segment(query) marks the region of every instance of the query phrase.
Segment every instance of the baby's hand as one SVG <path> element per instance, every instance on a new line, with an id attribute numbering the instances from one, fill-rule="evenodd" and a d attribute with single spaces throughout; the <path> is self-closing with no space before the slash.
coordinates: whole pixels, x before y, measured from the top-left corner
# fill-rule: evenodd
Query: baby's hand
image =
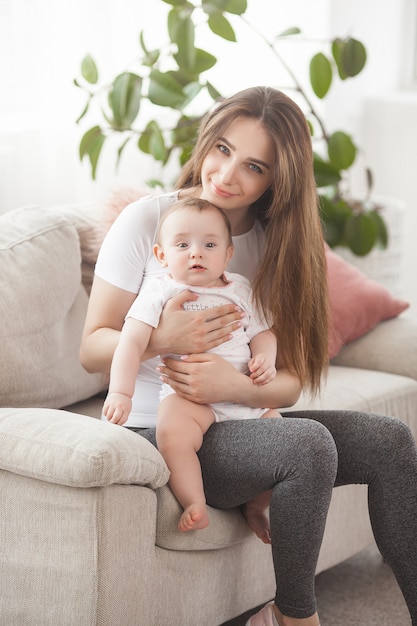
<path id="1" fill-rule="evenodd" d="M 271 381 L 276 376 L 276 371 L 275 364 L 270 361 L 266 358 L 264 354 L 260 353 L 250 359 L 248 363 L 249 373 L 250 371 L 250 377 L 255 384 L 265 384 Z"/>
<path id="2" fill-rule="evenodd" d="M 130 397 L 120 393 L 114 392 L 108 394 L 103 407 L 103 415 L 112 423 L 122 425 L 126 422 L 132 407 L 132 401 Z"/>

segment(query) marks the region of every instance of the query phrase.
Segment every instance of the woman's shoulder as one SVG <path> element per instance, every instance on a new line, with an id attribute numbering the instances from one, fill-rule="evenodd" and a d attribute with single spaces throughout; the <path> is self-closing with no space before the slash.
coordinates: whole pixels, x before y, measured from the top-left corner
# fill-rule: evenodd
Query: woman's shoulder
<path id="1" fill-rule="evenodd" d="M 160 215 L 170 208 L 178 199 L 178 191 L 172 191 L 161 194 L 148 194 L 129 204 L 122 210 L 116 221 L 120 220 L 131 221 L 141 221 L 150 218 L 159 220 Z"/>

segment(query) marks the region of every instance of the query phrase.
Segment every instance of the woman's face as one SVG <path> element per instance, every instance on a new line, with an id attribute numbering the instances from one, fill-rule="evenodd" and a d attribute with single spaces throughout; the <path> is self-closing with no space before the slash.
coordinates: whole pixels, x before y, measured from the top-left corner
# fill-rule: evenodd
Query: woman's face
<path id="1" fill-rule="evenodd" d="M 206 156 L 203 162 L 201 175 L 203 192 L 200 196 L 227 211 L 233 227 L 233 215 L 228 213 L 233 211 L 247 213 L 249 208 L 266 190 L 271 185 L 273 173 L 273 145 L 272 140 L 260 121 L 250 118 L 238 117 L 227 127 L 222 136 L 218 137 L 213 147 Z"/>

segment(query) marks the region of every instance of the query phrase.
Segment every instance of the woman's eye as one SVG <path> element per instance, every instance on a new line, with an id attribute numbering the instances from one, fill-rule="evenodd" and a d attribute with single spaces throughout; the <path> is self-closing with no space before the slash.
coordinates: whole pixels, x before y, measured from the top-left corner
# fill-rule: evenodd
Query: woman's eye
<path id="1" fill-rule="evenodd" d="M 224 154 L 229 154 L 229 149 L 226 145 L 222 144 L 219 144 L 218 147 L 219 151 L 223 153 Z"/>
<path id="2" fill-rule="evenodd" d="M 249 169 L 254 172 L 257 173 L 262 173 L 262 169 L 257 165 L 253 163 L 250 163 L 249 165 Z"/>

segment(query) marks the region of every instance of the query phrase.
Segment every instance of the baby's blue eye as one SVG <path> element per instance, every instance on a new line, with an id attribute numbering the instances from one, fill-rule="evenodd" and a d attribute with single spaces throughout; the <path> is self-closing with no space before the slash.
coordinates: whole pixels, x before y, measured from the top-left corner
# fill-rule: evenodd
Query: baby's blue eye
<path id="1" fill-rule="evenodd" d="M 215 246 L 215 244 L 211 242 L 210 242 L 206 244 L 206 247 L 210 248 L 214 248 Z"/>

